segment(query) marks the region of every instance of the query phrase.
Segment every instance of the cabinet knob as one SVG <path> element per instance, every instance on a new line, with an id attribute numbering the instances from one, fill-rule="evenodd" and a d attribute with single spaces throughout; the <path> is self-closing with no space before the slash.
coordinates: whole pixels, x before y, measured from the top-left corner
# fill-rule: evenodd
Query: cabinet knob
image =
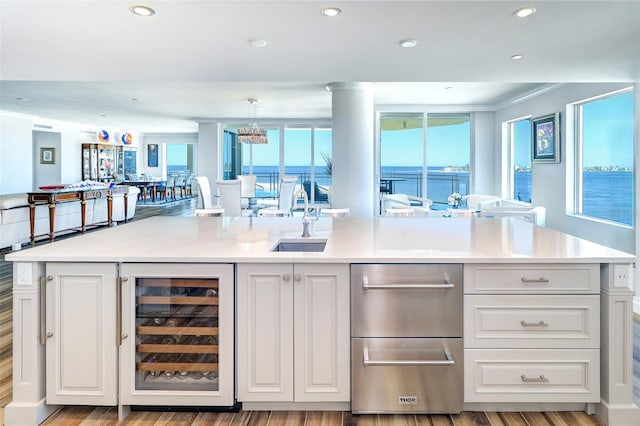
<path id="1" fill-rule="evenodd" d="M 46 334 L 46 338 L 48 338 L 53 337 L 53 333 L 51 332 L 47 332 Z"/>
<path id="2" fill-rule="evenodd" d="M 300 274 L 295 274 L 294 276 L 294 280 L 298 282 L 301 281 L 302 278 Z"/>
<path id="3" fill-rule="evenodd" d="M 123 277 L 121 278 L 122 282 L 126 282 L 128 281 L 128 277 Z"/>
<path id="4" fill-rule="evenodd" d="M 123 340 L 128 338 L 128 334 L 126 333 L 122 333 L 121 338 L 122 340 L 123 338 Z"/>
<path id="5" fill-rule="evenodd" d="M 287 281 L 286 282 L 290 281 L 291 277 L 290 274 L 284 274 L 283 277 L 283 281 Z"/>
<path id="6" fill-rule="evenodd" d="M 48 281 L 53 281 L 53 276 L 49 275 L 46 277 L 47 282 Z"/>

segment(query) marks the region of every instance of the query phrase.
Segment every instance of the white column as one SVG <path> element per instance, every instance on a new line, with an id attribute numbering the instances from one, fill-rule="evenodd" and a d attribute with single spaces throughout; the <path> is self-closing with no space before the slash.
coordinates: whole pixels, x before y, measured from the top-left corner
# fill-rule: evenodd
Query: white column
<path id="1" fill-rule="evenodd" d="M 352 216 L 366 217 L 374 215 L 374 126 L 373 85 L 369 83 L 330 83 L 328 86 L 332 93 L 332 206 L 338 208 L 349 208 Z"/>
<path id="2" fill-rule="evenodd" d="M 213 189 L 216 178 L 221 180 L 223 176 L 222 169 L 222 139 L 220 136 L 219 123 L 215 122 L 206 123 L 201 121 L 199 124 L 197 149 L 196 156 L 197 176 L 207 176 Z"/>

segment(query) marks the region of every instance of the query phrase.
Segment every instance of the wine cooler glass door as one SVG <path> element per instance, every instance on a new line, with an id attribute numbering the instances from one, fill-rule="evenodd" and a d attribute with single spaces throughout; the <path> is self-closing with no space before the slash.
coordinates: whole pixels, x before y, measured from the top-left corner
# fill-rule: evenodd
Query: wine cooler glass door
<path id="1" fill-rule="evenodd" d="M 123 263 L 120 267 L 120 300 L 117 340 L 120 349 L 119 400 L 124 405 L 205 406 L 229 407 L 234 405 L 234 268 L 233 264 L 193 263 Z"/>
<path id="2" fill-rule="evenodd" d="M 135 390 L 166 390 L 215 391 L 219 390 L 218 347 L 218 302 L 219 280 L 215 278 L 135 278 Z"/>

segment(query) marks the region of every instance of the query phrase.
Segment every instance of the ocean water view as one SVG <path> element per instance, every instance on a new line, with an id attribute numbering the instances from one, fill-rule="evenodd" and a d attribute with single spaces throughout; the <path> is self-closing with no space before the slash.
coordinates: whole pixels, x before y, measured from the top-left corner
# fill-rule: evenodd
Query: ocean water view
<path id="1" fill-rule="evenodd" d="M 583 214 L 632 226 L 633 198 L 633 173 L 629 171 L 583 171 Z M 427 173 L 427 195 L 434 203 L 434 209 L 446 209 L 448 196 L 454 191 L 465 195 L 469 193 L 469 172 L 441 167 L 429 167 Z M 382 166 L 381 177 L 393 177 L 401 180 L 394 181 L 394 192 L 418 196 L 422 194 L 423 183 L 421 169 L 416 167 Z M 279 179 L 278 166 L 253 166 L 253 172 L 257 177 L 257 183 L 268 189 L 276 190 Z M 531 202 L 531 172 L 519 172 L 515 175 L 515 186 L 518 199 L 524 202 Z M 299 176 L 300 181 L 310 180 L 311 166 L 287 166 L 284 174 Z M 318 184 L 329 188 L 332 184 L 331 177 L 327 172 L 326 166 L 315 166 L 315 179 Z M 245 165 L 242 173 L 249 174 L 249 168 Z"/>

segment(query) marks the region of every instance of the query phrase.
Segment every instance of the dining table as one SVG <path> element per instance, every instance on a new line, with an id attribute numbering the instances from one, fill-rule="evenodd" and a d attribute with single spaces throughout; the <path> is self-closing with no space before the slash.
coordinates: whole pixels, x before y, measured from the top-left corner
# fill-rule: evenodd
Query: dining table
<path id="1" fill-rule="evenodd" d="M 242 196 L 243 199 L 247 199 L 248 208 L 252 211 L 252 216 L 258 216 L 258 212 L 260 208 L 258 200 L 261 199 L 275 199 L 279 197 L 278 191 L 272 190 L 256 189 L 254 195 Z"/>
<path id="2" fill-rule="evenodd" d="M 406 178 L 400 177 L 381 177 L 380 180 L 380 184 L 381 192 L 386 192 L 390 194 L 393 194 L 395 190 L 394 185 L 395 187 L 395 182 L 400 181 L 406 181 Z"/>
<path id="3" fill-rule="evenodd" d="M 156 198 L 156 191 L 157 187 L 162 185 L 162 184 L 166 183 L 166 180 L 159 178 L 154 178 L 150 179 L 140 179 L 126 180 L 118 183 L 122 185 L 135 186 L 139 188 L 143 203 L 146 204 L 147 195 L 149 195 L 151 199 L 151 202 L 155 202 Z"/>

